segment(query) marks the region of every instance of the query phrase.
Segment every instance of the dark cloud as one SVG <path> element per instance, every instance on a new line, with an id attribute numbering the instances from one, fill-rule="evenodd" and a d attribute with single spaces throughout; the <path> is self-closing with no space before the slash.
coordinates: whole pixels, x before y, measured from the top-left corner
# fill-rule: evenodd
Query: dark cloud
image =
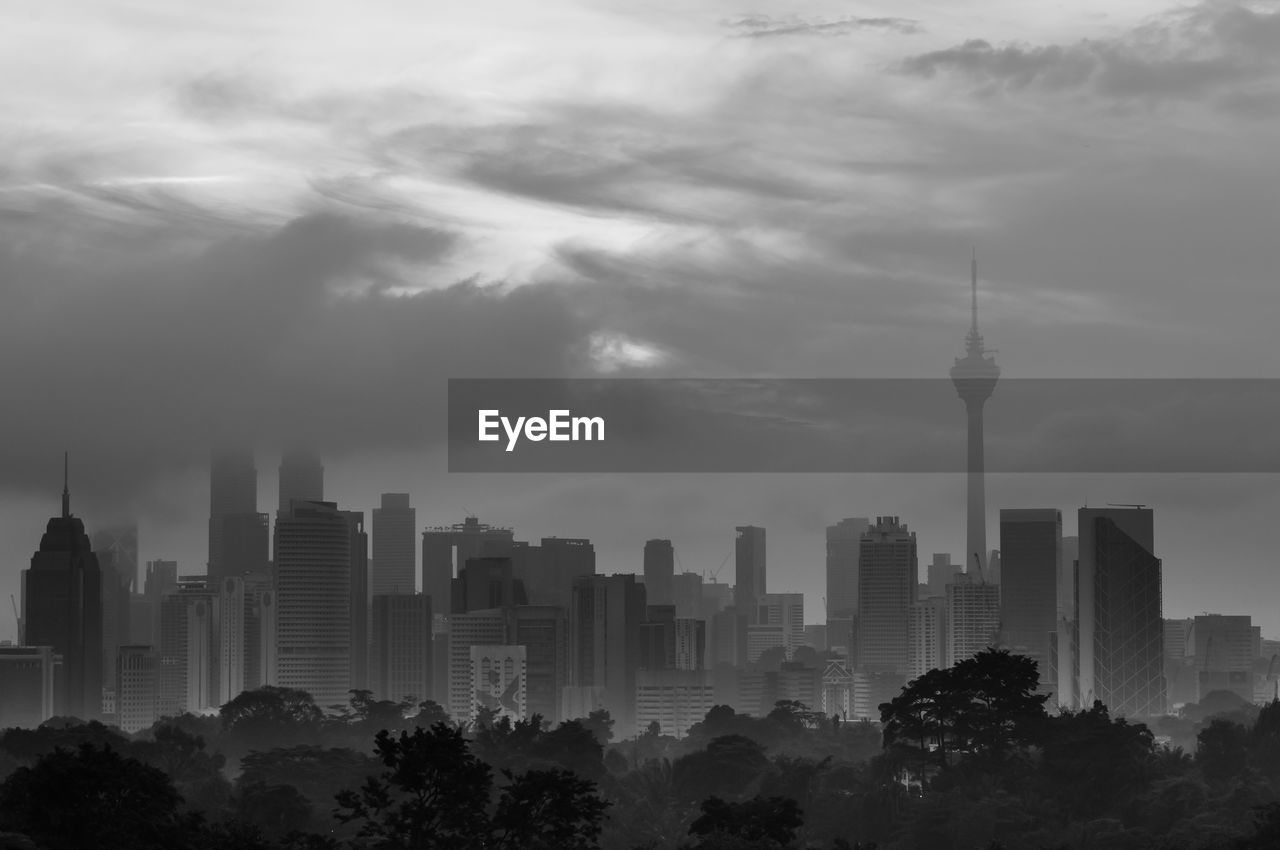
<path id="1" fill-rule="evenodd" d="M 725 26 L 735 32 L 735 38 L 772 38 L 784 36 L 839 36 L 862 30 L 879 30 L 896 32 L 902 34 L 913 34 L 923 31 L 920 23 L 913 19 L 894 17 L 863 17 L 851 16 L 829 19 L 788 16 L 749 15 L 724 22 Z"/>
<path id="2" fill-rule="evenodd" d="M 9 403 L 0 430 L 6 489 L 48 488 L 50 461 L 68 448 L 76 458 L 80 494 L 94 504 L 139 498 L 158 478 L 205 463 L 212 443 L 240 439 L 268 448 L 304 438 L 335 454 L 423 446 L 440 437 L 444 379 L 453 375 L 564 375 L 586 336 L 564 293 L 546 285 L 515 289 L 447 281 L 417 295 L 388 296 L 389 286 L 430 283 L 433 265 L 449 253 L 457 236 L 437 230 L 316 212 L 258 234 L 220 238 L 203 250 L 110 258 L 85 267 L 46 243 L 0 251 L 5 309 L 0 316 L 0 356 Z"/>
<path id="3" fill-rule="evenodd" d="M 1280 12 L 1260 12 L 1215 2 L 1164 14 L 1122 36 L 1089 40 L 1063 45 L 1035 45 L 1012 43 L 996 46 L 984 39 L 971 39 L 959 45 L 905 58 L 900 67 L 904 73 L 927 77 L 945 74 L 966 78 L 992 89 L 1058 92 L 1089 90 L 1110 98 L 1152 100 L 1189 99 L 1222 94 L 1238 94 L 1238 89 L 1274 81 L 1280 68 L 1274 49 L 1280 45 Z"/>

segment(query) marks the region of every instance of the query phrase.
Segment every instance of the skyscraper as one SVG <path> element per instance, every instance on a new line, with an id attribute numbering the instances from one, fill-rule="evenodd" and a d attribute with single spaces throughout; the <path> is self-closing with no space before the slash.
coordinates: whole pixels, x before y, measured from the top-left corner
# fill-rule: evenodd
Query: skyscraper
<path id="1" fill-rule="evenodd" d="M 804 596 L 800 593 L 768 593 L 760 595 L 756 623 L 764 625 L 778 626 L 782 633 L 782 643 L 788 659 L 792 658 L 796 649 L 805 644 L 804 621 Z"/>
<path id="2" fill-rule="evenodd" d="M 947 662 L 947 609 L 945 597 L 930 596 L 912 603 L 909 615 L 910 648 L 908 654 L 909 669 L 907 674 L 912 678 L 919 677 L 930 670 L 945 667 Z"/>
<path id="3" fill-rule="evenodd" d="M 281 516 L 288 513 L 292 501 L 297 500 L 301 501 L 320 502 L 324 500 L 324 470 L 320 457 L 314 450 L 307 448 L 292 448 L 283 452 L 279 473 L 278 512 Z"/>
<path id="4" fill-rule="evenodd" d="M 1141 717 L 1163 714 L 1166 706 L 1163 670 L 1162 563 L 1153 553 L 1153 512 L 1148 508 L 1136 506 L 1079 509 L 1079 555 L 1076 573 L 1078 606 L 1077 614 L 1078 696 L 1080 705 L 1087 707 L 1096 699 L 1106 704 L 1114 716 Z"/>
<path id="5" fill-rule="evenodd" d="M 946 586 L 954 581 L 957 574 L 963 571 L 963 566 L 952 563 L 950 553 L 935 553 L 927 569 L 927 579 L 928 595 L 932 597 L 945 598 Z"/>
<path id="6" fill-rule="evenodd" d="M 216 646 L 214 607 L 220 605 L 220 595 L 216 586 L 210 587 L 207 577 L 184 577 L 169 585 L 157 583 L 160 595 L 159 610 L 159 705 L 157 711 L 162 716 L 174 716 L 187 712 L 199 712 L 214 706 L 218 695 L 218 683 L 215 679 L 215 672 L 221 672 L 215 661 Z"/>
<path id="7" fill-rule="evenodd" d="M 826 529 L 826 609 L 824 621 L 852 616 L 857 611 L 858 597 L 858 562 L 861 538 L 869 526 L 868 518 L 846 518 Z"/>
<path id="8" fill-rule="evenodd" d="M 537 714 L 553 724 L 562 718 L 562 692 L 568 681 L 568 623 L 566 610 L 556 606 L 517 606 L 509 611 L 508 635 L 512 644 L 526 647 L 526 695 L 527 709 L 530 715 Z"/>
<path id="9" fill-rule="evenodd" d="M 581 576 L 595 575 L 596 569 L 595 550 L 590 540 L 582 538 L 568 538 L 546 537 L 537 545 L 521 542 L 511 544 L 510 554 L 512 558 L 514 578 L 523 583 L 530 604 L 559 606 L 567 610 L 570 604 L 574 580 Z"/>
<path id="10" fill-rule="evenodd" d="M 665 605 L 674 604 L 673 580 L 674 576 L 674 551 L 671 541 L 666 539 L 652 539 L 645 542 L 643 560 L 643 571 L 647 597 L 649 605 Z"/>
<path id="11" fill-rule="evenodd" d="M 96 719 L 101 715 L 104 677 L 103 649 L 102 574 L 82 521 L 70 513 L 70 498 L 65 467 L 61 515 L 50 519 L 37 551 L 23 577 L 26 645 L 49 646 L 62 657 L 61 675 L 57 678 L 55 700 L 57 714 L 71 714 L 86 720 Z"/>
<path id="12" fill-rule="evenodd" d="M 1249 615 L 1233 615 L 1205 614 L 1194 617 L 1186 639 L 1193 654 L 1196 671 L 1197 692 L 1196 701 L 1202 701 L 1212 691 L 1231 691 L 1249 703 L 1254 701 L 1254 664 L 1257 654 L 1254 629 Z"/>
<path id="13" fill-rule="evenodd" d="M 364 513 L 357 511 L 341 511 L 348 521 L 350 538 L 350 621 L 351 625 L 350 664 L 350 688 L 363 690 L 369 688 L 369 540 L 364 524 Z"/>
<path id="14" fill-rule="evenodd" d="M 448 615 L 447 653 L 448 663 L 448 697 L 447 708 L 455 722 L 467 722 L 474 719 L 475 703 L 475 689 L 471 649 L 476 646 L 508 646 L 508 613 L 500 609 L 488 609 Z M 439 635 L 434 640 L 442 640 Z"/>
<path id="15" fill-rule="evenodd" d="M 766 561 L 765 528 L 752 526 L 736 527 L 734 604 L 740 613 L 744 614 L 749 618 L 749 622 L 755 622 L 758 600 L 766 591 Z"/>
<path id="16" fill-rule="evenodd" d="M 1015 653 L 1029 656 L 1037 662 L 1043 692 L 1056 690 L 1057 682 L 1050 679 L 1050 637 L 1056 631 L 1058 577 L 1062 568 L 1062 512 L 1056 509 L 1006 509 L 1000 511 L 1000 547 L 1002 566 L 1002 580 L 1000 584 L 1000 621 L 1005 646 Z"/>
<path id="17" fill-rule="evenodd" d="M 460 568 L 458 577 L 452 581 L 452 613 L 501 608 L 527 604 L 528 600 L 523 582 L 514 577 L 512 559 L 508 556 L 486 556 L 469 558 Z"/>
<path id="18" fill-rule="evenodd" d="M 53 648 L 49 646 L 20 646 L 0 645 L 0 728 L 34 728 L 55 715 L 55 681 L 58 665 Z"/>
<path id="19" fill-rule="evenodd" d="M 975 256 L 971 262 L 971 328 L 966 338 L 966 352 L 964 357 L 956 359 L 951 372 L 951 378 L 958 394 L 965 404 L 967 415 L 967 532 L 964 562 L 966 573 L 976 568 L 981 573 L 987 566 L 984 463 L 983 406 L 994 390 L 1000 374 L 993 357 L 986 355 L 983 338 L 978 328 L 977 291 L 977 265 Z"/>
<path id="20" fill-rule="evenodd" d="M 371 687 L 377 699 L 419 702 L 431 697 L 432 619 L 431 600 L 423 594 L 396 593 L 392 594 L 375 594 L 373 599 Z"/>
<path id="21" fill-rule="evenodd" d="M 952 666 L 998 644 L 1000 628 L 1000 586 L 982 580 L 977 574 L 961 574 L 946 588 L 947 624 L 947 666 Z"/>
<path id="22" fill-rule="evenodd" d="M 158 718 L 159 694 L 158 653 L 150 646 L 125 645 L 119 648 L 115 674 L 116 720 L 120 730 L 131 734 L 151 727 Z"/>
<path id="23" fill-rule="evenodd" d="M 517 645 L 472 645 L 470 649 L 470 679 L 471 701 L 469 715 L 473 719 L 481 708 L 494 712 L 497 717 L 520 721 L 527 716 L 527 655 L 525 647 Z"/>
<path id="24" fill-rule="evenodd" d="M 371 522 L 372 540 L 372 592 L 374 596 L 396 593 L 411 594 L 415 591 L 416 571 L 416 510 L 410 506 L 410 498 L 408 493 L 384 493 L 381 497 L 381 506 L 372 510 Z"/>
<path id="25" fill-rule="evenodd" d="M 264 570 L 269 554 L 267 518 L 257 511 L 257 474 L 252 453 L 242 449 L 217 449 L 212 453 L 210 471 L 210 507 L 207 573 L 215 578 Z"/>
<path id="26" fill-rule="evenodd" d="M 240 577 L 247 575 L 270 574 L 270 525 L 269 514 L 255 512 L 223 515 L 219 519 L 221 538 L 220 559 L 209 566 L 209 574 L 213 580 L 229 576 Z"/>
<path id="27" fill-rule="evenodd" d="M 856 666 L 863 672 L 881 672 L 905 675 L 908 671 L 909 651 L 909 610 L 916 597 L 918 570 L 916 535 L 895 516 L 881 516 L 862 536 L 860 542 L 858 607 L 856 629 Z"/>
<path id="28" fill-rule="evenodd" d="M 114 682 L 114 673 L 119 646 L 130 644 L 130 593 L 137 580 L 138 558 L 138 534 L 136 522 L 96 529 L 91 536 L 91 544 L 102 574 L 103 658 L 104 681 Z"/>
<path id="29" fill-rule="evenodd" d="M 646 621 L 646 595 L 644 586 L 636 581 L 634 575 L 596 576 L 579 577 L 574 584 L 570 620 L 570 685 L 575 688 L 600 689 L 604 705 L 617 723 L 615 733 L 620 739 L 636 733 L 634 708 L 636 677 L 641 655 L 641 624 Z"/>
<path id="30" fill-rule="evenodd" d="M 275 541 L 275 563 L 277 634 L 276 685 L 308 691 L 321 707 L 347 703 L 351 686 L 352 622 L 352 526 L 348 516 L 331 502 L 296 501 L 290 511 L 277 519 Z"/>
<path id="31" fill-rule="evenodd" d="M 452 595 L 452 581 L 456 574 L 455 566 L 462 567 L 468 559 L 486 556 L 510 556 L 514 545 L 513 533 L 510 529 L 494 527 L 480 522 L 476 517 L 467 517 L 463 523 L 445 527 L 429 528 L 422 533 L 422 591 L 432 598 L 433 611 L 441 613 L 450 611 Z"/>

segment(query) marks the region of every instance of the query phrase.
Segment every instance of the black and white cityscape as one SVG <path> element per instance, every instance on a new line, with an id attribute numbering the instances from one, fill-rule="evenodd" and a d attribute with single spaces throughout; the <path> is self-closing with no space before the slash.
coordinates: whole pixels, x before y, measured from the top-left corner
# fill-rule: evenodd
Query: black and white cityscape
<path id="1" fill-rule="evenodd" d="M 1273 3 L 1010 5 L 857 7 L 816 0 L 765 13 L 715 0 L 693 7 L 550 0 L 544 4 L 272 3 L 184 9 L 150 0 L 0 11 L 0 72 L 36 82 L 0 94 L 13 121 L 0 140 L 0 564 L 0 848 L 712 850 L 1226 850 L 1280 847 L 1280 589 L 1274 519 L 1280 509 L 1276 304 L 1280 7 Z M 946 382 L 946 409 L 910 418 L 867 383 L 835 407 L 803 379 Z M 584 417 L 511 430 L 496 398 L 538 401 L 548 379 L 565 380 Z M 697 424 L 646 380 L 688 380 L 711 405 Z"/>

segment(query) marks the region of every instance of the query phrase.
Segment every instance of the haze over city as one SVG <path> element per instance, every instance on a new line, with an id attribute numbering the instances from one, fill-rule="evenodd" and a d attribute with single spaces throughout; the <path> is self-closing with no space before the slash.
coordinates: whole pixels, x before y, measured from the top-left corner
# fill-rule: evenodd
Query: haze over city
<path id="1" fill-rule="evenodd" d="M 450 377 L 638 376 L 944 377 L 968 329 L 968 251 L 979 249 L 984 332 L 1007 377 L 1249 377 L 1275 374 L 1277 199 L 1260 174 L 1276 171 L 1277 18 L 1266 5 L 1083 4 L 1049 11 L 995 3 L 849 8 L 843 3 L 789 4 L 787 15 L 763 15 L 726 4 L 483 4 L 443 9 L 400 3 L 245 4 L 176 14 L 168 3 L 47 3 L 5 23 L 0 72 L 25 82 L 0 94 L 13 126 L 1 139 L 0 360 L 8 406 L 0 427 L 0 595 L 11 594 L 59 500 L 62 452 L 71 451 L 76 510 L 90 530 L 131 516 L 140 523 L 141 561 L 165 557 L 198 574 L 206 561 L 209 445 L 230 438 L 258 445 L 260 504 L 272 505 L 279 447 L 303 438 L 324 454 L 327 498 L 367 511 L 384 491 L 411 492 L 423 525 L 456 523 L 471 513 L 523 537 L 591 537 L 602 573 L 638 571 L 646 538 L 671 538 L 683 569 L 714 572 L 731 551 L 735 525 L 767 526 L 771 582 L 806 594 L 806 616 L 822 617 L 824 528 L 845 516 L 899 515 L 919 533 L 921 554 L 964 550 L 963 475 L 447 475 L 444 457 L 444 380 Z M 1164 561 L 1164 614 L 1249 613 L 1268 636 L 1280 635 L 1272 519 L 1280 507 L 1271 475 L 987 476 L 990 535 L 999 507 L 1060 507 L 1070 535 L 1076 507 L 1141 502 L 1155 509 L 1155 551 Z"/>

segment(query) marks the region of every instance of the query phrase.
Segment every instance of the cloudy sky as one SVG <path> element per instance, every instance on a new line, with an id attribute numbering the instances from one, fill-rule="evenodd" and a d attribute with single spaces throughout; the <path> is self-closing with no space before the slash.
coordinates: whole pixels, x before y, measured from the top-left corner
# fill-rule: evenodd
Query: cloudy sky
<path id="1" fill-rule="evenodd" d="M 701 377 L 941 377 L 961 350 L 968 321 L 968 252 L 976 245 L 982 268 L 983 329 L 1007 377 L 1273 377 L 1280 365 L 1274 327 L 1280 301 L 1280 5 L 1220 3 L 810 2 L 421 2 L 306 0 L 180 4 L 158 0 L 8 3 L 0 18 L 0 280 L 0 592 L 11 593 L 57 503 L 62 450 L 73 452 L 73 506 L 91 528 L 133 515 L 141 524 L 142 558 L 174 557 L 192 574 L 204 566 L 209 444 L 238 439 L 257 445 L 263 509 L 274 504 L 279 446 L 306 439 L 324 450 L 331 498 L 352 509 L 372 508 L 380 491 L 412 491 L 422 525 L 456 522 L 469 512 L 528 537 L 591 536 L 604 572 L 638 570 L 645 538 L 672 537 L 685 569 L 714 572 L 731 549 L 734 524 L 769 528 L 770 590 L 804 589 L 811 621 L 821 620 L 823 527 L 844 516 L 898 514 L 919 531 L 921 556 L 963 547 L 963 478 L 953 475 L 447 475 L 442 447 L 446 378 L 627 375 Z M 1080 505 L 1138 501 L 1154 507 L 1168 614 L 1247 613 L 1280 638 L 1280 589 L 1274 532 L 1280 483 L 1274 475 L 998 476 L 989 481 L 990 508 L 1052 505 L 1066 511 L 1068 534 Z"/>

